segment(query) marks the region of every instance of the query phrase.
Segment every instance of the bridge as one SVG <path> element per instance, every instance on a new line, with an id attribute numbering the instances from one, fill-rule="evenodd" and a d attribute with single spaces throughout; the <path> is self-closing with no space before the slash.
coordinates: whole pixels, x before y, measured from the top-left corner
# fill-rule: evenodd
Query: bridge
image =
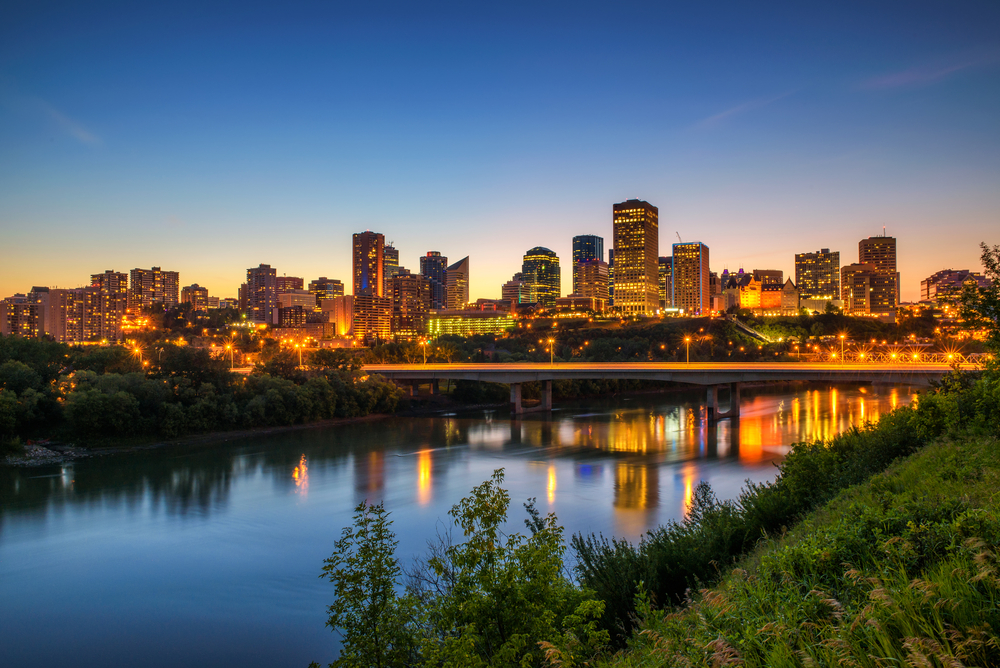
<path id="1" fill-rule="evenodd" d="M 941 363 L 868 363 L 864 364 L 802 363 L 647 363 L 542 363 L 486 364 L 468 363 L 442 364 L 372 364 L 362 367 L 366 373 L 380 375 L 414 391 L 420 384 L 430 384 L 432 393 L 436 394 L 439 380 L 471 380 L 506 384 L 510 385 L 510 404 L 513 415 L 527 412 L 521 401 L 522 383 L 543 382 L 543 398 L 540 406 L 533 410 L 552 410 L 552 380 L 643 380 L 666 381 L 707 387 L 707 411 L 710 420 L 739 416 L 740 383 L 749 382 L 780 381 L 869 382 L 925 385 L 950 373 L 952 366 Z M 730 396 L 729 407 L 725 412 L 719 411 L 719 388 L 728 388 Z"/>

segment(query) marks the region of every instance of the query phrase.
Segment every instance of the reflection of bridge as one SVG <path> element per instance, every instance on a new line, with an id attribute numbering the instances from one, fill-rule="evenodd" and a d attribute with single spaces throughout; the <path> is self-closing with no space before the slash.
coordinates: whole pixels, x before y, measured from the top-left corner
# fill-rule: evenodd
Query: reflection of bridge
<path id="1" fill-rule="evenodd" d="M 781 381 L 869 382 L 913 384 L 926 384 L 951 372 L 948 364 L 912 363 L 896 363 L 835 364 L 827 363 L 601 363 L 457 364 L 367 365 L 363 368 L 367 373 L 380 375 L 410 388 L 411 393 L 420 384 L 431 383 L 431 392 L 436 393 L 439 380 L 468 380 L 510 384 L 511 412 L 517 415 L 524 412 L 521 400 L 521 385 L 526 382 L 543 382 L 543 398 L 539 410 L 550 410 L 552 406 L 552 380 L 653 380 L 707 386 L 707 410 L 709 419 L 738 416 L 740 384 L 746 382 Z M 723 413 L 718 410 L 718 391 L 721 386 L 728 386 L 731 398 L 729 410 Z"/>

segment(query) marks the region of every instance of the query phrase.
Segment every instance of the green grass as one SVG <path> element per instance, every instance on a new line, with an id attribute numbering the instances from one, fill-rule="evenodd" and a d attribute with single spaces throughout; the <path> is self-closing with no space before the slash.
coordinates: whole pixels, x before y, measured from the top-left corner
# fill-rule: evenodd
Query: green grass
<path id="1" fill-rule="evenodd" d="M 937 441 L 860 485 L 846 489 L 783 536 L 764 542 L 715 588 L 694 593 L 686 607 L 658 612 L 643 602 L 638 606 L 641 618 L 628 649 L 598 664 L 608 666 L 1000 666 L 1000 558 L 1000 451 L 996 437 L 972 436 L 961 439 Z"/>

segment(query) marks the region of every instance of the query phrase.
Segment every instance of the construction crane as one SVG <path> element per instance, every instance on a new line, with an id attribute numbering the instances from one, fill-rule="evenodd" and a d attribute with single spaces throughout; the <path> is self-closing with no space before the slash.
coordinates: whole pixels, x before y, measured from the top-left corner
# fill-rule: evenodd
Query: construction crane
<path id="1" fill-rule="evenodd" d="M 675 232 L 676 235 L 678 239 L 679 243 L 684 243 L 682 239 L 679 234 L 679 232 Z"/>

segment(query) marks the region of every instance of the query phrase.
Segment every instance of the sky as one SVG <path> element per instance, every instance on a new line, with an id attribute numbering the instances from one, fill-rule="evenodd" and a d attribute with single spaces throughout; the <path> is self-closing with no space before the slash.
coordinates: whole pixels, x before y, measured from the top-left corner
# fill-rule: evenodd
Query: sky
<path id="1" fill-rule="evenodd" d="M 1000 2 L 631 2 L 359 3 L 68 2 L 6 0 L 0 7 L 0 297 L 38 286 L 71 287 L 87 284 L 91 273 L 154 266 L 180 271 L 182 285 L 198 282 L 219 297 L 235 296 L 248 268 L 264 262 L 291 276 L 340 278 L 350 290 L 351 233 L 378 230 L 399 249 L 401 265 L 419 272 L 419 256 L 436 249 L 453 261 L 470 256 L 472 298 L 496 298 L 532 246 L 550 247 L 562 260 L 563 295 L 571 291 L 571 239 L 576 234 L 598 234 L 612 247 L 612 204 L 635 197 L 659 206 L 659 254 L 668 256 L 677 238 L 708 244 L 712 270 L 781 269 L 793 276 L 795 253 L 839 249 L 843 265 L 857 261 L 858 240 L 884 232 L 897 238 L 903 301 L 919 299 L 919 281 L 942 268 L 980 269 L 978 243 L 1000 244 Z"/>

